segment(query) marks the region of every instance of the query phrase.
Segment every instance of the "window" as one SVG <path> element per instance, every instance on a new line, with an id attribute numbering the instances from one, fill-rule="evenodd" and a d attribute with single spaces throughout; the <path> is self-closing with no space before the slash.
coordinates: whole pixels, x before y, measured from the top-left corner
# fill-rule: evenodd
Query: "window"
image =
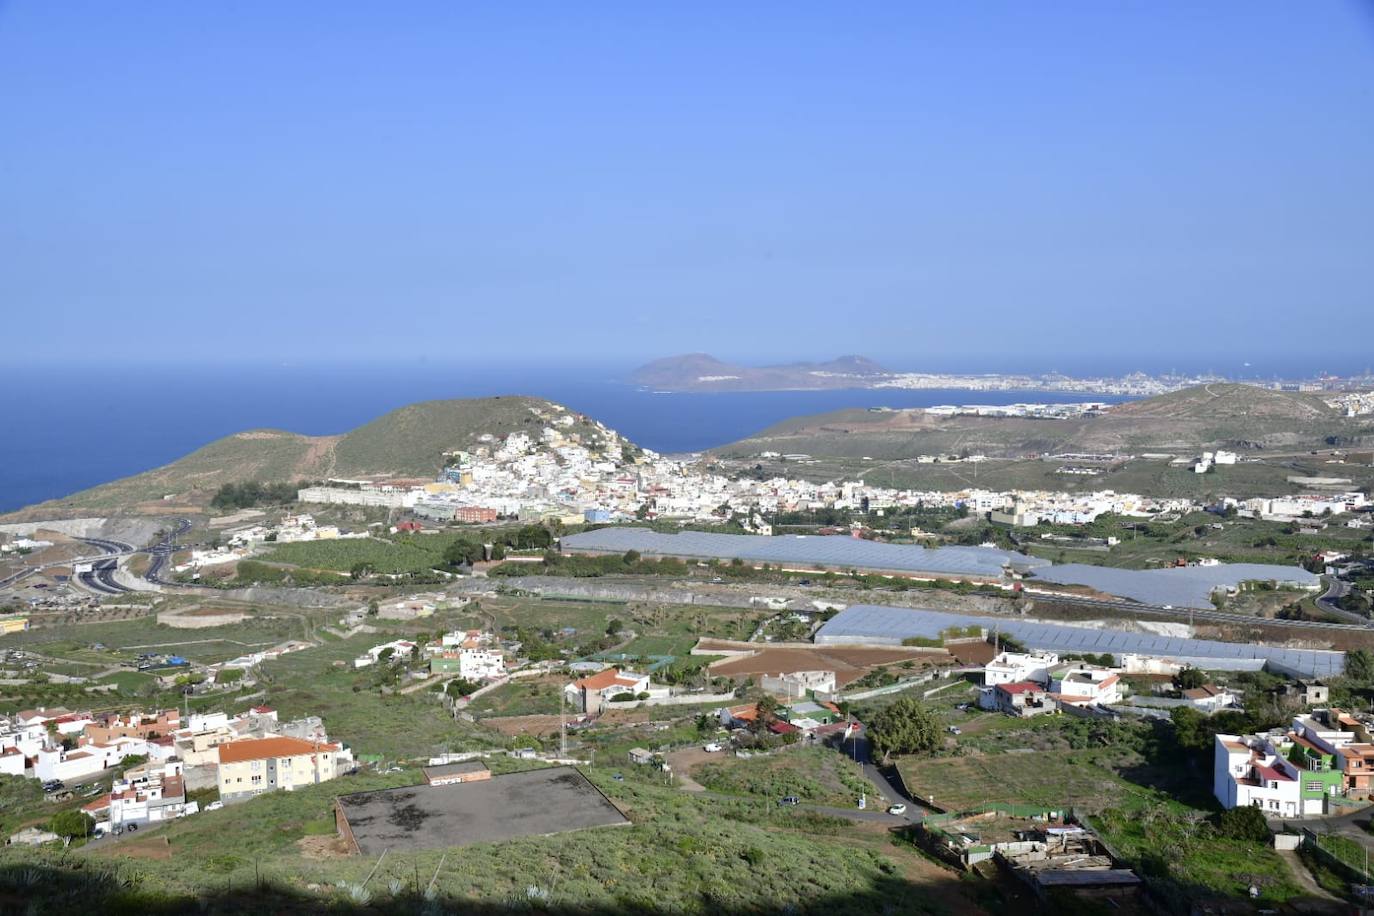
<path id="1" fill-rule="evenodd" d="M 1324 792 L 1324 787 L 1322 781 L 1308 781 L 1305 787 L 1307 792 Z"/>

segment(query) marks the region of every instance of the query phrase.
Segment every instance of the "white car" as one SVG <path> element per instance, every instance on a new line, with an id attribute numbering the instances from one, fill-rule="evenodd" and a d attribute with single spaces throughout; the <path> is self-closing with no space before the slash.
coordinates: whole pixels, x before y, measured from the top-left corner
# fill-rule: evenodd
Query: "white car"
<path id="1" fill-rule="evenodd" d="M 713 742 L 703 745 L 703 750 L 708 753 L 713 753 L 722 751 L 723 749 L 722 745 Z"/>
<path id="2" fill-rule="evenodd" d="M 207 811 L 213 811 L 222 809 L 223 805 L 222 801 L 215 801 L 208 804 L 205 809 Z"/>
<path id="3" fill-rule="evenodd" d="M 896 816 L 901 816 L 905 814 L 907 810 L 907 805 L 899 803 L 891 806 L 886 810 L 888 814 Z"/>

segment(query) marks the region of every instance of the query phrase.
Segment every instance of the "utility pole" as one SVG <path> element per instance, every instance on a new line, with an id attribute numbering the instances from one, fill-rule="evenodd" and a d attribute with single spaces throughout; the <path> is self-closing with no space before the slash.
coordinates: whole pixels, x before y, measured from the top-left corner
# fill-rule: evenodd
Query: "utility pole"
<path id="1" fill-rule="evenodd" d="M 566 713 L 566 692 L 560 688 L 560 758 L 567 759 Z"/>

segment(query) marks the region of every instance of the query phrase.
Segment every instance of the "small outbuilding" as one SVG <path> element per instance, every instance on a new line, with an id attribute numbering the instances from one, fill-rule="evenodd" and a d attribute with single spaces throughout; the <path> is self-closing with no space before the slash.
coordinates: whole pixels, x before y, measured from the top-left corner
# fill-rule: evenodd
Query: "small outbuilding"
<path id="1" fill-rule="evenodd" d="M 485 763 L 479 760 L 470 760 L 447 764 L 421 768 L 427 785 L 439 786 L 471 782 L 490 779 L 492 775 Z"/>

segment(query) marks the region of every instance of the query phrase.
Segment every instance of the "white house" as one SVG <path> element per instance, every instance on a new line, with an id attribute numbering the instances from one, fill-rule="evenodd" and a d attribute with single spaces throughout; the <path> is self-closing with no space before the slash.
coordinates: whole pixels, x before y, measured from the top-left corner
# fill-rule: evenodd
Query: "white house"
<path id="1" fill-rule="evenodd" d="M 1005 714 L 1025 718 L 1057 712 L 1058 708 L 1055 698 L 1048 693 L 1042 684 L 1034 681 L 1027 680 L 982 687 L 979 692 L 978 703 L 980 708 L 991 711 L 999 711 Z"/>
<path id="2" fill-rule="evenodd" d="M 1197 688 L 1192 688 L 1181 691 L 1183 698 L 1193 707 L 1209 714 L 1226 708 L 1239 706 L 1239 696 L 1228 688 L 1210 684 Z"/>
<path id="3" fill-rule="evenodd" d="M 505 672 L 505 658 L 501 652 L 485 649 L 465 648 L 458 651 L 459 673 L 461 678 L 471 681 L 479 681 L 484 679 L 501 677 Z"/>
<path id="4" fill-rule="evenodd" d="M 396 640 L 391 642 L 372 647 L 353 661 L 355 669 L 377 664 L 380 660 L 382 655 L 389 649 L 391 650 L 390 659 L 407 660 L 414 655 L 416 644 L 406 640 Z"/>
<path id="5" fill-rule="evenodd" d="M 1080 663 L 1059 667 L 1051 672 L 1050 691 L 1061 704 L 1080 706 L 1099 704 L 1109 705 L 1121 702 L 1120 669 L 1104 667 Z"/>
<path id="6" fill-rule="evenodd" d="M 1038 652 L 1028 653 L 1002 652 L 987 664 L 984 669 L 984 685 L 990 687 L 1002 684 L 1033 681 L 1042 685 L 1048 685 L 1050 681 L 1050 670 L 1059 663 L 1058 655 L 1051 652 Z"/>
<path id="7" fill-rule="evenodd" d="M 1217 734 L 1215 740 L 1214 771 L 1214 794 L 1223 807 L 1228 809 L 1247 805 L 1258 807 L 1269 817 L 1296 817 L 1303 813 L 1298 769 L 1282 756 L 1269 739 L 1257 736 L 1247 737 Z"/>
<path id="8" fill-rule="evenodd" d="M 136 778 L 115 779 L 110 793 L 84 806 L 82 810 L 93 816 L 106 815 L 106 819 L 97 824 L 97 831 L 102 832 L 131 823 L 139 824 L 169 820 L 199 811 L 198 803 L 186 801 L 181 761 L 171 761 Z"/>
<path id="9" fill-rule="evenodd" d="M 26 767 L 26 756 L 17 747 L 11 746 L 0 751 L 0 774 L 16 776 L 24 776 Z"/>
<path id="10" fill-rule="evenodd" d="M 601 672 L 566 685 L 564 691 L 569 702 L 575 709 L 590 714 L 598 713 L 604 710 L 606 703 L 625 693 L 636 695 L 650 691 L 650 676 L 613 668 L 609 668 Z"/>
<path id="11" fill-rule="evenodd" d="M 780 673 L 776 675 L 763 674 L 759 685 L 766 692 L 780 695 L 792 699 L 802 699 L 810 692 L 833 694 L 836 689 L 836 676 L 834 671 L 825 670 Z"/>
<path id="12" fill-rule="evenodd" d="M 125 756 L 148 754 L 147 741 L 141 738 L 121 737 L 113 739 L 107 744 L 87 743 L 69 751 L 59 747 L 42 749 L 37 753 L 33 776 L 40 779 L 67 781 L 86 778 L 118 765 Z"/>

